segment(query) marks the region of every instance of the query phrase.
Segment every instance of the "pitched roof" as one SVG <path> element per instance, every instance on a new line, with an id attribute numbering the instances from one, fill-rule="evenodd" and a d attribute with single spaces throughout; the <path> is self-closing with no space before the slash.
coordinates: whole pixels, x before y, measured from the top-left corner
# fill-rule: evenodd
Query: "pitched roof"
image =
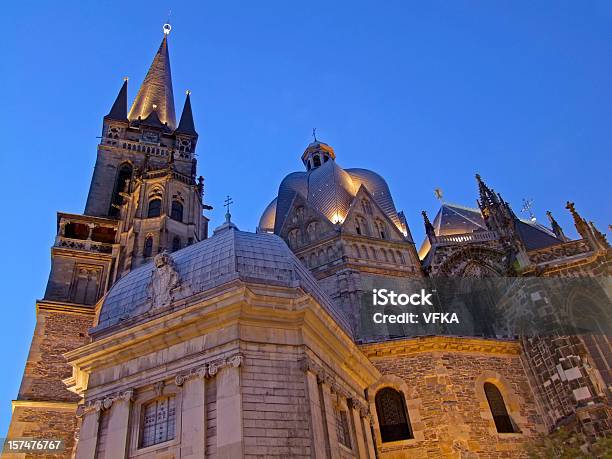
<path id="1" fill-rule="evenodd" d="M 167 37 L 165 35 L 134 101 L 129 113 L 128 117 L 131 122 L 139 119 L 137 118 L 146 119 L 155 108 L 158 116 L 162 123 L 166 123 L 171 130 L 175 130 L 176 124 L 175 111 Z"/>
<path id="2" fill-rule="evenodd" d="M 197 131 L 196 133 L 193 117 L 191 104 L 190 99 L 190 93 L 188 90 L 186 97 L 183 110 L 181 116 L 179 124 L 176 131 L 180 133 L 188 134 L 197 136 Z"/>
<path id="3" fill-rule="evenodd" d="M 122 121 L 127 120 L 127 86 L 128 80 L 126 78 L 109 113 L 105 117 L 105 119 L 121 120 Z"/>

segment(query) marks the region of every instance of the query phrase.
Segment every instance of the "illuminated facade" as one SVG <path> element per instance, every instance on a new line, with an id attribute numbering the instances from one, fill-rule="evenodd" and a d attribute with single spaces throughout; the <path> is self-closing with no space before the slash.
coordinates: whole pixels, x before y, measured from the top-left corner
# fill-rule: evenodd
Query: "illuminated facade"
<path id="1" fill-rule="evenodd" d="M 404 214 L 397 211 L 385 179 L 368 169 L 342 169 L 332 147 L 315 139 L 301 156 L 305 170 L 287 175 L 262 216 L 256 234 L 239 230 L 230 217 L 208 237 L 202 178 L 196 178 L 195 148 L 198 140 L 188 92 L 178 125 L 175 118 L 167 32 L 129 112 L 126 80 L 103 124 L 102 136 L 84 215 L 58 213 L 58 234 L 52 252 L 52 268 L 45 297 L 37 303 L 37 323 L 18 398 L 14 402 L 9 437 L 52 437 L 66 440 L 66 457 L 89 458 L 236 458 L 240 457 L 399 458 L 527 457 L 523 447 L 539 434 L 565 421 L 593 438 L 610 433 L 610 357 L 608 340 L 567 337 L 532 340 L 489 337 L 427 336 L 408 338 L 395 330 L 374 340 L 359 328 L 361 306 L 371 287 L 388 281 L 451 277 L 609 276 L 612 252 L 604 236 L 568 203 L 581 239 L 570 241 L 550 215 L 552 229 L 516 218 L 510 206 L 478 177 L 479 209 L 444 204 L 432 224 L 424 213 L 427 238 L 418 253 Z"/>

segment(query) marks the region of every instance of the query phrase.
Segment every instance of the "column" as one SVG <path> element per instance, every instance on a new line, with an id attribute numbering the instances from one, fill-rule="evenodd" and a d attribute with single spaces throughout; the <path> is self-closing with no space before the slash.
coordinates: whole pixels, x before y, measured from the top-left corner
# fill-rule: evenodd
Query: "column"
<path id="1" fill-rule="evenodd" d="M 216 382 L 217 392 L 216 406 L 217 418 L 217 454 L 220 459 L 235 459 L 243 456 L 242 408 L 242 404 L 240 388 L 240 365 L 242 358 L 241 356 L 235 356 L 230 359 L 230 364 L 225 366 L 219 371 Z M 217 372 L 212 363 L 209 367 L 210 376 L 214 376 Z"/>
<path id="2" fill-rule="evenodd" d="M 368 459 L 368 454 L 366 450 L 364 439 L 364 434 L 362 426 L 361 417 L 358 406 L 358 402 L 351 400 L 349 406 L 349 410 L 355 429 L 355 434 L 357 447 L 358 457 L 361 459 Z"/>
<path id="3" fill-rule="evenodd" d="M 114 459 L 118 459 L 127 457 L 127 453 L 129 433 L 129 421 L 131 404 L 133 396 L 133 391 L 129 390 L 122 393 L 116 398 L 112 400 L 110 408 L 110 415 L 108 425 L 108 430 L 105 442 L 105 458 Z"/>
<path id="4" fill-rule="evenodd" d="M 374 441 L 373 439 L 371 425 L 371 418 L 372 417 L 368 416 L 363 417 L 363 421 L 365 433 L 367 447 L 369 454 L 369 458 L 373 459 L 376 457 Z"/>
<path id="5" fill-rule="evenodd" d="M 312 434 L 312 446 L 315 458 L 326 458 L 325 441 L 325 437 L 323 419 L 318 383 L 316 374 L 307 369 L 306 373 L 307 387 L 310 407 Z"/>
<path id="6" fill-rule="evenodd" d="M 182 385 L 181 437 L 181 452 L 180 457 L 183 459 L 190 459 L 203 458 L 205 454 L 206 426 L 205 373 L 204 369 L 197 371 L 191 378 L 182 381 L 180 377 L 176 378 L 177 387 Z"/>
<path id="7" fill-rule="evenodd" d="M 96 450 L 100 413 L 102 406 L 101 401 L 97 401 L 94 406 L 90 407 L 88 409 L 82 406 L 77 410 L 77 416 L 82 416 L 82 420 L 76 452 L 76 459 L 94 459 Z"/>
<path id="8" fill-rule="evenodd" d="M 326 382 L 322 382 L 321 387 L 325 412 L 325 423 L 327 428 L 330 450 L 330 455 L 332 459 L 339 458 L 339 445 L 337 435 L 335 414 L 335 410 L 333 405 L 330 385 Z"/>

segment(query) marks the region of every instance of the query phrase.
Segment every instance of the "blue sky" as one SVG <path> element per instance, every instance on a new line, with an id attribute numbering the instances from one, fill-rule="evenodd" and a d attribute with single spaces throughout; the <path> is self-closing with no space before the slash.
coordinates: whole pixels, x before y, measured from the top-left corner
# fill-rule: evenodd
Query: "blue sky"
<path id="1" fill-rule="evenodd" d="M 473 175 L 477 171 L 519 211 L 522 198 L 532 198 L 537 219 L 545 223 L 545 210 L 551 210 L 569 235 L 576 235 L 563 203 L 574 199 L 577 209 L 603 231 L 611 221 L 610 176 L 612 103 L 612 3 L 604 1 L 574 2 L 469 1 L 463 2 L 357 1 L 173 2 L 12 2 L 3 6 L 2 101 L 3 140 L 0 156 L 2 196 L 6 213 L 0 234 L 3 245 L 0 351 L 4 369 L 0 384 L 0 437 L 6 431 L 10 417 L 10 401 L 16 397 L 35 321 L 35 299 L 43 297 L 56 227 L 56 211 L 83 212 L 103 117 L 108 111 L 125 76 L 130 76 L 129 95 L 132 100 L 162 38 L 161 25 L 172 8 L 170 48 L 176 104 L 181 109 L 186 89 L 190 89 L 199 138 L 199 172 L 206 177 L 206 200 L 216 208 L 210 214 L 213 228 L 222 222 L 224 195 L 234 196 L 233 218 L 241 229 L 253 230 L 284 175 L 302 167 L 300 157 L 316 125 L 320 139 L 334 146 L 341 166 L 373 168 L 388 180 L 397 207 L 404 210 L 416 240 L 423 238 L 420 210 L 437 211 L 433 188 L 441 187 L 447 201 L 473 206 L 477 192 Z"/>

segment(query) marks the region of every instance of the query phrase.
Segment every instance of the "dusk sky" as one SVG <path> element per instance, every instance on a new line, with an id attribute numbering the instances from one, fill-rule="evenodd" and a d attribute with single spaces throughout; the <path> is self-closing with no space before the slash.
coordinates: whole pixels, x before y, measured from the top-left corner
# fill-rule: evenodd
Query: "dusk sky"
<path id="1" fill-rule="evenodd" d="M 0 346 L 3 368 L 0 383 L 0 437 L 6 433 L 35 324 L 35 300 L 43 296 L 50 267 L 50 249 L 56 233 L 56 211 L 83 213 L 104 115 L 109 111 L 125 76 L 129 77 L 130 104 L 162 39 L 162 26 L 172 8 L 169 44 L 178 119 L 186 90 L 191 90 L 198 141 L 198 173 L 205 177 L 205 201 L 212 206 L 211 229 L 222 223 L 224 196 L 233 196 L 233 219 L 242 230 L 253 230 L 286 173 L 303 169 L 300 158 L 316 126 L 319 139 L 334 146 L 340 166 L 370 168 L 387 179 L 397 208 L 404 211 L 418 247 L 424 234 L 420 210 L 429 210 L 432 220 L 439 205 L 432 190 L 441 187 L 446 201 L 474 207 L 477 196 L 476 171 L 520 213 L 522 198 L 532 199 L 538 221 L 547 224 L 545 211 L 550 209 L 568 235 L 577 236 L 564 202 L 574 200 L 578 211 L 605 232 L 612 219 L 610 160 L 612 148 L 612 3 L 607 1 L 571 2 L 470 1 L 420 2 L 397 1 L 123 2 L 9 2 L 3 6 L 2 100 L 3 148 L 0 156 L 5 214 L 0 230 L 3 246 Z"/>

